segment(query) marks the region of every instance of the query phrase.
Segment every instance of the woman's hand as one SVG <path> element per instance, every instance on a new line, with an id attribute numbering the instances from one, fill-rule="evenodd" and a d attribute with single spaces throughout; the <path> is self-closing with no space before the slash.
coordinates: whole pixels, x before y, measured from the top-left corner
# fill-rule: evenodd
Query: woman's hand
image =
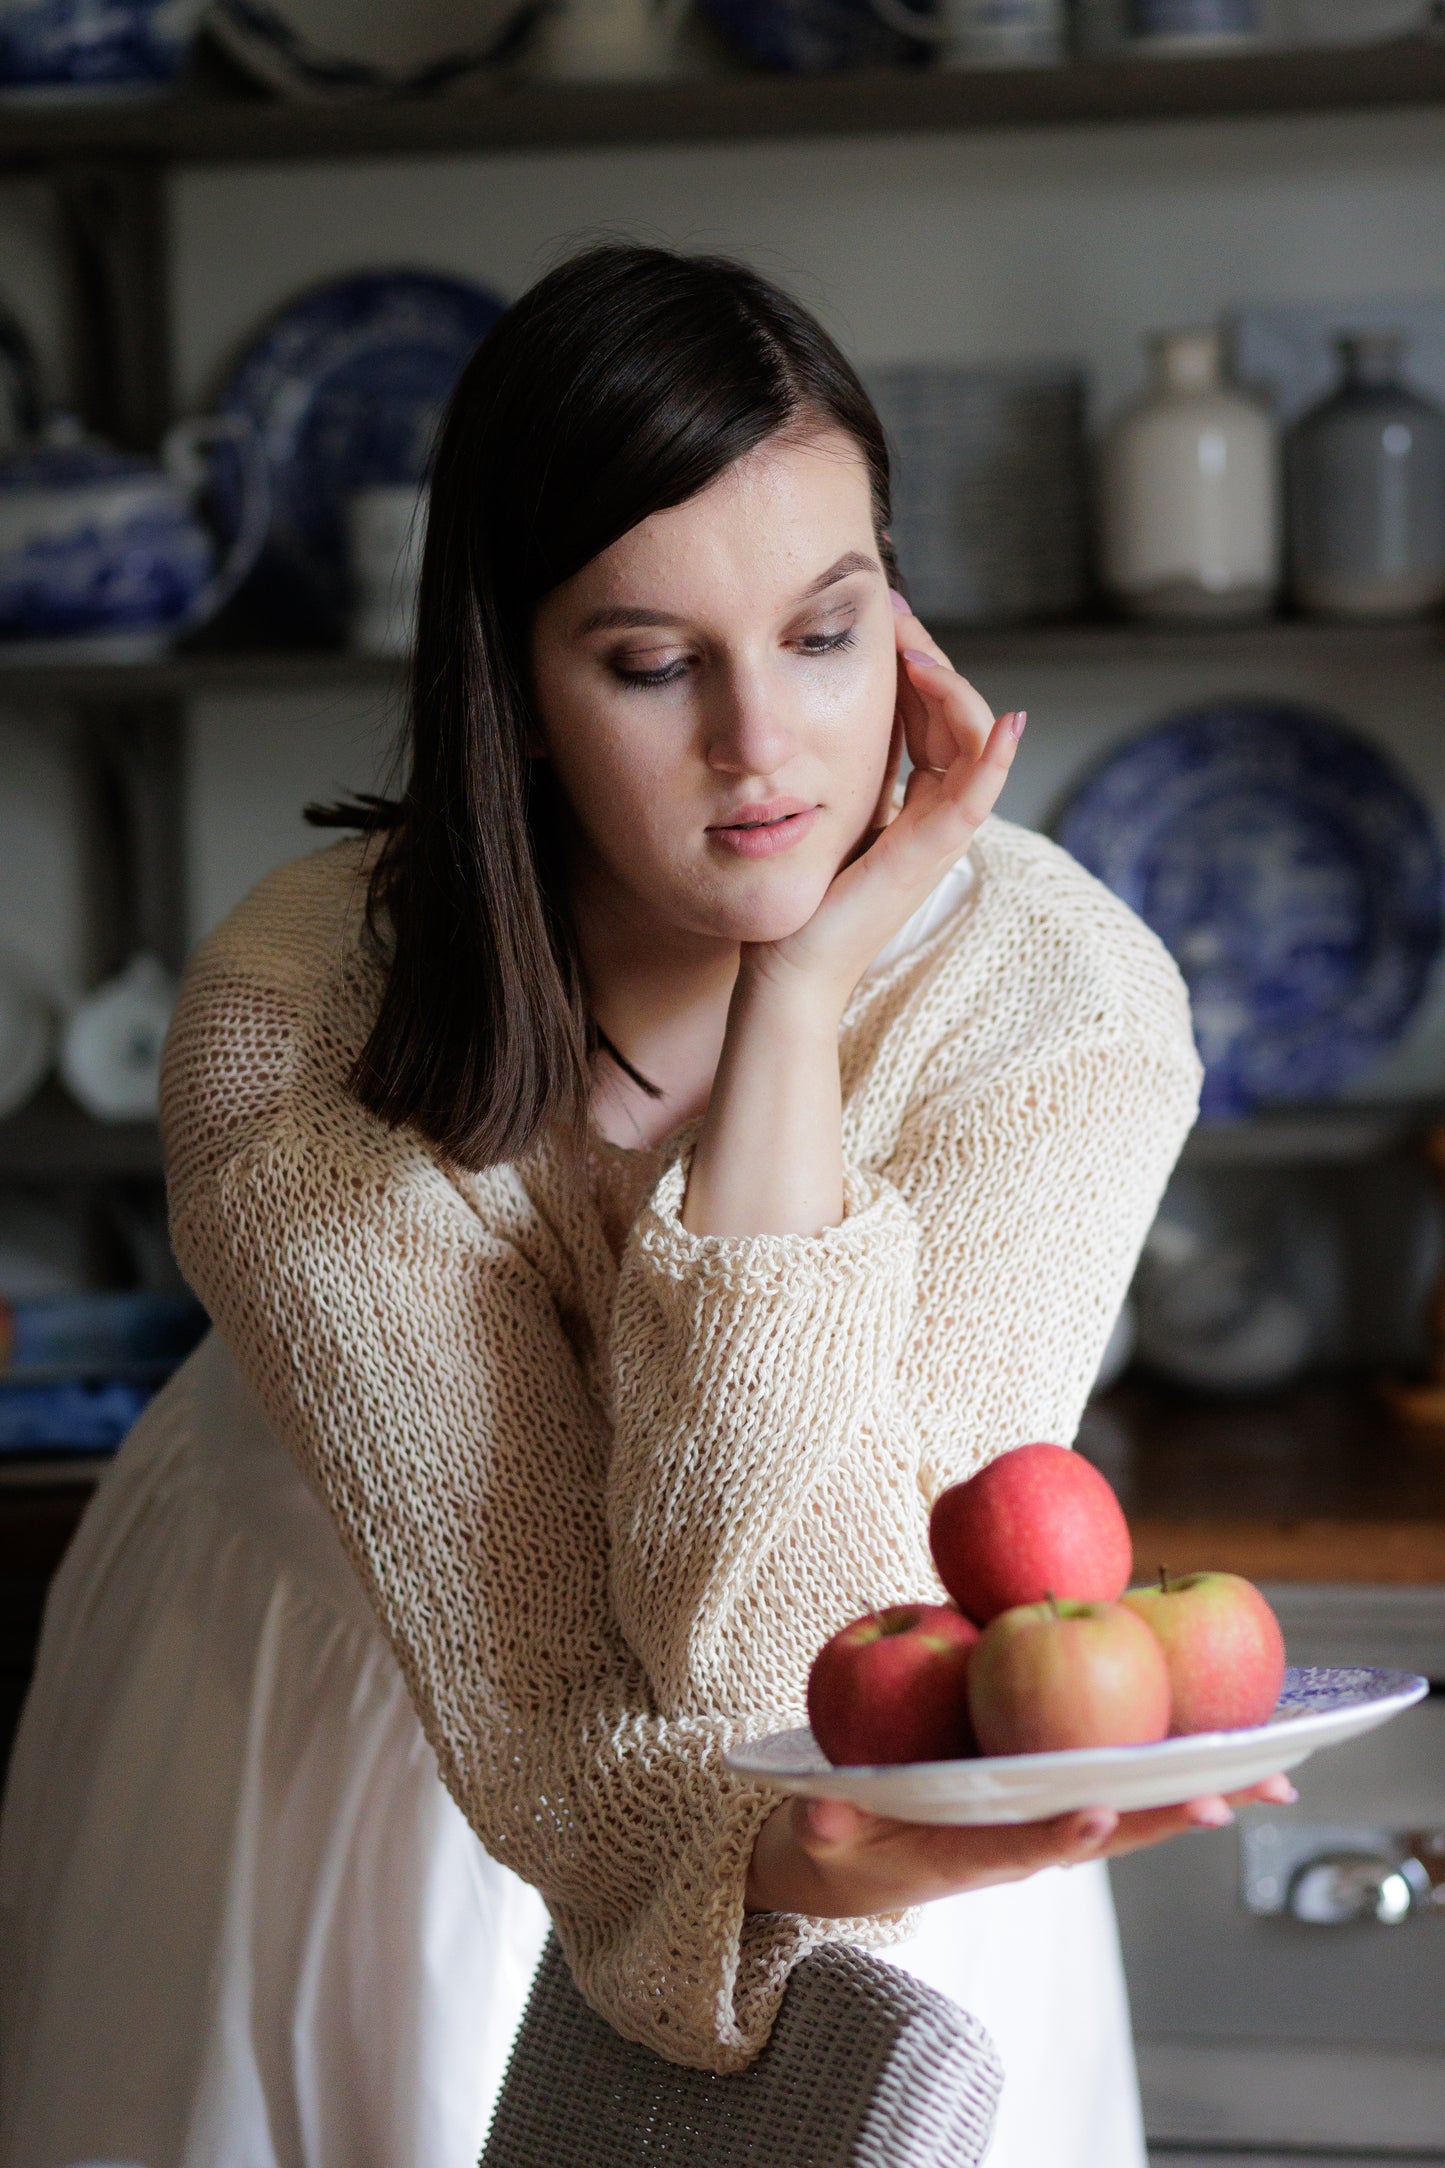
<path id="1" fill-rule="evenodd" d="M 723 1048 L 691 1167 L 681 1218 L 688 1231 L 701 1235 L 813 1234 L 838 1224 L 843 1217 L 842 1122 L 837 1033 L 845 1005 L 867 967 L 964 853 L 997 799 L 1011 765 L 1024 717 L 1008 714 L 996 723 L 979 694 L 959 676 L 900 597 L 894 597 L 899 689 L 892 756 L 874 827 L 832 882 L 808 924 L 783 940 L 743 948 Z M 914 764 L 901 810 L 892 812 L 893 785 L 905 744 Z"/>
<path id="2" fill-rule="evenodd" d="M 842 1919 L 886 1914 L 946 1896 L 1026 1878 L 1044 1868 L 1117 1857 L 1192 1830 L 1221 1828 L 1231 1822 L 1233 1803 L 1292 1804 L 1297 1796 L 1287 1778 L 1279 1775 L 1229 1799 L 1214 1794 L 1174 1807 L 1122 1814 L 1106 1809 L 1088 1810 L 1030 1824 L 957 1827 L 918 1824 L 879 1817 L 844 1802 L 790 1799 L 777 1809 L 758 1834 L 748 1877 L 745 1902 L 748 1912 L 779 1911 Z"/>
<path id="3" fill-rule="evenodd" d="M 782 941 L 746 948 L 741 969 L 755 978 L 801 975 L 840 1011 L 870 963 L 968 849 L 1003 789 L 1026 718 L 1019 710 L 995 719 L 979 693 L 958 673 L 905 602 L 894 593 L 895 634 L 899 655 L 899 690 L 892 753 L 873 828 L 835 878 L 809 922 Z M 901 809 L 893 810 L 894 787 L 905 745 L 912 764 Z"/>

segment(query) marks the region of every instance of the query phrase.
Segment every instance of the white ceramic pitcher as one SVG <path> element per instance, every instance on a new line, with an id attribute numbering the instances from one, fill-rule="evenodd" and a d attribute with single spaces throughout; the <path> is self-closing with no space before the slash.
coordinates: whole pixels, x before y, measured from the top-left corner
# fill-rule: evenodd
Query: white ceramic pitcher
<path id="1" fill-rule="evenodd" d="M 678 37 L 693 0 L 554 0 L 541 23 L 531 57 L 533 73 L 552 80 L 593 81 L 658 79 L 678 72 Z"/>
<path id="2" fill-rule="evenodd" d="M 870 0 L 874 11 L 888 27 L 939 47 L 939 61 L 943 66 L 1032 65 L 1057 63 L 1066 56 L 1066 0 L 941 0 L 935 13 L 921 13 L 901 0 Z"/>

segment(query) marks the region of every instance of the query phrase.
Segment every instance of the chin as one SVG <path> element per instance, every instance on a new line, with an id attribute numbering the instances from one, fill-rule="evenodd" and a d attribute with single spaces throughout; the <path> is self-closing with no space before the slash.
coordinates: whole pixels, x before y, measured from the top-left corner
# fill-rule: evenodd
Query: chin
<path id="1" fill-rule="evenodd" d="M 747 895 L 720 898 L 714 930 L 728 939 L 747 944 L 761 944 L 779 941 L 800 930 L 813 917 L 833 877 L 831 870 L 778 869 L 771 880 L 759 881 Z"/>

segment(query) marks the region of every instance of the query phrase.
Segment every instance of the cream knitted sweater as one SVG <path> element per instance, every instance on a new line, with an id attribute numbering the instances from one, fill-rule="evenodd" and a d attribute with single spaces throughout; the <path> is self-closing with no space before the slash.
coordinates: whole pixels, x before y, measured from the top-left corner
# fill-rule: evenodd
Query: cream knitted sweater
<path id="1" fill-rule="evenodd" d="M 763 2045 L 791 1966 L 824 1937 L 878 1944 L 907 1931 L 912 1915 L 868 1922 L 743 1913 L 744 1880 L 756 1832 L 778 1801 L 722 1766 L 729 1743 L 802 1721 L 809 1660 L 839 1625 L 876 1604 L 941 1597 L 927 1550 L 927 1510 L 939 1488 L 1021 1441 L 1070 1438 L 1144 1233 L 1195 1109 L 1198 1073 L 1181 981 L 1159 944 L 1126 909 L 1050 843 L 994 819 L 974 843 L 972 890 L 940 929 L 864 978 L 842 1021 L 846 1218 L 823 1236 L 696 1237 L 679 1215 L 694 1124 L 655 1156 L 595 1144 L 584 1164 L 555 1141 L 480 1175 L 449 1170 L 413 1134 L 388 1131 L 349 1098 L 342 1082 L 378 997 L 361 931 L 362 846 L 343 842 L 264 880 L 195 955 L 166 1052 L 163 1116 L 175 1252 L 276 1429 L 328 1506 L 403 1670 L 446 1783 L 489 1851 L 542 1890 L 583 1993 L 621 2031 L 679 2062 L 731 2071 Z"/>

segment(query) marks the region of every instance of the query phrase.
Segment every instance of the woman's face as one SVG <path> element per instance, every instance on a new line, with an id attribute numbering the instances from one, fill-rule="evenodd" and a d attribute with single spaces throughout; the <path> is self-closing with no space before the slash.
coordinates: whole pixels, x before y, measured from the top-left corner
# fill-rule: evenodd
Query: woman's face
<path id="1" fill-rule="evenodd" d="M 574 878 L 584 908 L 600 907 L 640 926 L 746 943 L 779 939 L 805 923 L 873 818 L 888 764 L 898 678 L 893 613 L 875 539 L 867 464 L 851 438 L 831 428 L 807 438 L 773 437 L 690 501 L 647 518 L 541 603 L 533 632 L 534 679 L 545 749 L 581 832 Z"/>

